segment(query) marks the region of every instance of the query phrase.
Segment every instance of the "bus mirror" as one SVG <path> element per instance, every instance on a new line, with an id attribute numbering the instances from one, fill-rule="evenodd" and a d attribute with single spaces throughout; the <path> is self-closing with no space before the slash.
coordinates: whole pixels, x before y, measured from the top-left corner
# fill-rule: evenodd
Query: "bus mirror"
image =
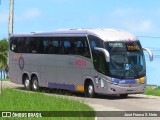
<path id="1" fill-rule="evenodd" d="M 109 52 L 105 49 L 97 47 L 93 48 L 96 50 L 104 53 L 106 61 L 109 62 L 110 62 L 110 57 Z"/>
<path id="2" fill-rule="evenodd" d="M 148 52 L 150 61 L 153 61 L 153 54 L 150 49 L 146 48 L 143 48 L 143 50 Z"/>

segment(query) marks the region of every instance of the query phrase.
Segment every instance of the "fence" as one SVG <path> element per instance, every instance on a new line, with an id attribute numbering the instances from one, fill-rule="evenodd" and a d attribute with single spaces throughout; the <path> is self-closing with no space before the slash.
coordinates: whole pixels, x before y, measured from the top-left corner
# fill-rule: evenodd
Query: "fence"
<path id="1" fill-rule="evenodd" d="M 5 70 L 0 69 L 0 79 L 6 79 L 7 78 L 7 74 Z"/>

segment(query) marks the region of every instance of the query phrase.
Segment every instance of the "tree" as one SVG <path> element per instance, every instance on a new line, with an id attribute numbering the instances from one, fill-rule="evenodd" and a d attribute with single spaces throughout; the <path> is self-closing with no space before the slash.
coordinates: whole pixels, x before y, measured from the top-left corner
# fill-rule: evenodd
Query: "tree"
<path id="1" fill-rule="evenodd" d="M 1 40 L 0 41 L 0 69 L 4 69 L 4 70 L 8 71 L 8 65 L 7 61 L 8 57 L 8 45 L 9 47 L 7 39 L 3 39 Z"/>

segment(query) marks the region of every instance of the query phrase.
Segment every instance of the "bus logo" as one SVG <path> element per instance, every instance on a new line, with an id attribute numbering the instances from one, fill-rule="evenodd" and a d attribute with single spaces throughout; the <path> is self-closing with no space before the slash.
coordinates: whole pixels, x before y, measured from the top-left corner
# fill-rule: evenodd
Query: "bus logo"
<path id="1" fill-rule="evenodd" d="M 24 67 L 24 60 L 22 56 L 19 58 L 19 68 L 22 70 Z"/>

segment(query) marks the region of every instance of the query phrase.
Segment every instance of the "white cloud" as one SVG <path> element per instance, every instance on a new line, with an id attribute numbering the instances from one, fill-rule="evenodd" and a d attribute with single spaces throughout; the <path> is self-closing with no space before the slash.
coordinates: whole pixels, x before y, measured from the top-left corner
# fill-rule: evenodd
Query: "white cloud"
<path id="1" fill-rule="evenodd" d="M 26 11 L 25 11 L 24 15 L 25 13 L 25 17 L 24 18 L 29 20 L 32 19 L 33 19 L 40 16 L 41 13 L 39 9 L 35 8 L 31 9 L 30 9 Z"/>
<path id="2" fill-rule="evenodd" d="M 41 11 L 37 8 L 31 8 L 26 10 L 22 13 L 23 14 L 19 16 L 15 16 L 15 20 L 18 21 L 27 21 L 32 20 L 40 16 L 41 15 Z"/>
<path id="3" fill-rule="evenodd" d="M 9 14 L 8 11 L 3 11 L 1 12 L 0 13 L 0 23 L 7 23 L 9 18 Z"/>
<path id="4" fill-rule="evenodd" d="M 136 9 L 126 8 L 122 8 L 120 9 L 116 9 L 109 14 L 109 21 L 110 19 L 112 24 L 121 26 L 130 31 L 135 33 L 142 32 L 148 32 L 152 31 L 154 27 L 154 23 L 152 19 L 150 18 L 147 17 L 149 16 L 143 16 L 145 15 L 143 11 Z"/>
<path id="5" fill-rule="evenodd" d="M 129 30 L 136 33 L 139 32 L 148 32 L 152 30 L 154 26 L 152 21 L 150 20 L 145 19 L 147 20 L 145 20 L 137 19 L 133 19 L 131 20 L 125 21 L 124 20 L 122 24 Z"/>
<path id="6" fill-rule="evenodd" d="M 130 8 L 124 8 L 126 9 L 122 8 L 117 8 L 119 9 L 115 9 L 113 12 L 113 15 L 120 16 L 125 16 L 131 13 L 133 13 L 133 10 Z"/>

